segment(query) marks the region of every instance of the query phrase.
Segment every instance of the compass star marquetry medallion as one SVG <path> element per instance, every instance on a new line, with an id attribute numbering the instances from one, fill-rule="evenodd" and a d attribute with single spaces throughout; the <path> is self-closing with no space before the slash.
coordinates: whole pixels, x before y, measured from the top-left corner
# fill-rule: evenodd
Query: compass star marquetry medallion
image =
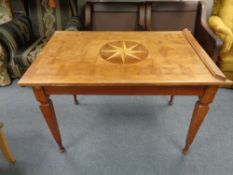
<path id="1" fill-rule="evenodd" d="M 114 41 L 104 45 L 100 50 L 100 54 L 103 59 L 109 62 L 117 64 L 131 64 L 136 63 L 142 61 L 147 58 L 148 53 L 147 49 L 141 44 L 133 41 Z"/>

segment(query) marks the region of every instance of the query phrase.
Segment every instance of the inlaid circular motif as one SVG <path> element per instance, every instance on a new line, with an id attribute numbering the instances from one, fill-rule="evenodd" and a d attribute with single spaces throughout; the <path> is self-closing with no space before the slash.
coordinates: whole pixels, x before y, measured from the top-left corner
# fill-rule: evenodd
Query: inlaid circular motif
<path id="1" fill-rule="evenodd" d="M 131 64 L 136 63 L 142 61 L 147 58 L 148 53 L 147 49 L 141 44 L 137 42 L 131 41 L 114 41 L 104 45 L 100 50 L 100 54 L 103 59 L 109 62 L 117 64 Z"/>

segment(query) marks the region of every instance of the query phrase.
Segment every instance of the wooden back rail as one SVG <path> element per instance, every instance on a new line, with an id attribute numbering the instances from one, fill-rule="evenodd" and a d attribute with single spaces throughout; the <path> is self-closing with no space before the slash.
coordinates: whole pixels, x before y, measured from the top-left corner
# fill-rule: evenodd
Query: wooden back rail
<path id="1" fill-rule="evenodd" d="M 146 28 L 145 20 L 145 16 L 146 4 L 144 3 L 128 2 L 104 2 L 106 4 L 124 4 L 126 5 L 133 4 L 137 5 L 139 10 L 138 11 L 138 23 L 142 30 L 145 30 Z M 95 4 L 102 3 L 102 2 L 87 2 L 85 6 L 84 12 L 84 16 L 85 20 L 84 25 L 86 30 L 92 30 L 93 14 L 93 7 Z"/>

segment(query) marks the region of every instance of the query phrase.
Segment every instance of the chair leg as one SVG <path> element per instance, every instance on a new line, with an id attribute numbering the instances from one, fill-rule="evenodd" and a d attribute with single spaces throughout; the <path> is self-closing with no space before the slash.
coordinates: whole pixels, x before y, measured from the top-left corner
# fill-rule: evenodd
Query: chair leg
<path id="1" fill-rule="evenodd" d="M 15 163 L 16 161 L 8 146 L 6 138 L 1 128 L 0 129 L 0 147 L 6 160 L 10 163 Z"/>
<path id="2" fill-rule="evenodd" d="M 168 105 L 171 105 L 169 106 L 173 105 L 173 101 L 174 97 L 175 96 L 171 95 L 169 100 Z"/>
<path id="3" fill-rule="evenodd" d="M 78 96 L 74 94 L 73 96 L 74 98 L 74 104 L 77 105 L 79 104 L 77 97 Z"/>

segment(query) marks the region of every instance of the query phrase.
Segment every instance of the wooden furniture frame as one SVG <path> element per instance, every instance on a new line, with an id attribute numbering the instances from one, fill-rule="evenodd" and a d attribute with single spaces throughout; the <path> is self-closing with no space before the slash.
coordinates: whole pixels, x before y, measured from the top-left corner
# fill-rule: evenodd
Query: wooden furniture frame
<path id="1" fill-rule="evenodd" d="M 10 163 L 15 163 L 16 161 L 12 153 L 11 152 L 9 147 L 7 143 L 7 140 L 4 134 L 2 129 L 3 127 L 3 123 L 0 122 L 0 149 L 1 149 L 6 160 Z"/>
<path id="2" fill-rule="evenodd" d="M 84 9 L 84 24 L 85 30 L 93 30 L 93 20 L 95 12 L 95 8 L 103 8 L 104 6 L 104 13 L 106 13 L 106 17 L 108 13 L 115 13 L 122 14 L 122 9 L 119 7 L 117 6 L 126 7 L 124 6 L 128 7 L 127 12 L 128 13 L 132 12 L 132 9 L 134 12 L 135 8 L 136 8 L 138 12 L 137 18 L 138 23 L 136 28 L 138 29 L 136 30 L 144 30 L 146 29 L 145 22 L 145 11 L 146 7 L 145 3 L 140 3 L 131 1 L 127 2 L 122 1 L 124 2 L 118 1 L 120 2 L 112 1 L 105 1 L 107 2 L 101 1 L 88 1 L 85 6 Z M 132 30 L 128 24 L 127 23 L 123 30 Z M 108 18 L 110 18 L 105 22 L 110 23 L 115 19 L 108 20 L 111 18 L 107 17 Z M 101 31 L 102 30 L 109 30 L 102 27 Z M 119 32 L 119 29 L 115 28 L 114 27 L 114 31 L 118 30 Z M 112 10 L 107 10 L 108 8 Z M 124 21 L 121 18 L 122 22 Z M 99 24 L 102 25 L 106 25 L 104 24 Z"/>
<path id="3" fill-rule="evenodd" d="M 176 32 L 56 32 L 35 61 L 20 80 L 18 84 L 21 86 L 28 86 L 32 87 L 35 97 L 39 103 L 40 109 L 57 144 L 61 152 L 65 151 L 62 141 L 52 101 L 49 96 L 54 95 L 78 94 L 86 95 L 168 95 L 173 96 L 177 95 L 188 96 L 196 96 L 200 98 L 196 103 L 190 124 L 183 153 L 187 152 L 195 137 L 206 115 L 220 85 L 228 85 L 232 84 L 218 68 L 188 30 L 187 30 Z M 126 61 L 137 61 L 136 63 L 128 62 Z M 171 98 L 169 104 L 173 103 Z M 69 46 L 69 50 L 65 49 Z M 137 41 L 139 43 L 133 44 Z M 111 50 L 104 50 L 106 48 Z"/>
<path id="4" fill-rule="evenodd" d="M 199 100 L 196 103 L 186 139 L 186 143 L 182 153 L 186 154 L 188 150 L 192 143 L 209 109 L 209 106 L 212 102 L 214 98 L 218 88 L 218 86 L 199 86 L 201 87 L 193 86 L 186 87 L 174 86 L 169 87 L 165 86 L 155 87 L 151 86 L 137 87 L 131 88 L 133 87 L 120 87 L 122 88 L 112 86 L 108 87 L 104 86 L 92 87 L 88 86 L 84 86 L 78 87 L 79 86 L 67 87 L 51 87 L 47 86 L 45 87 L 34 87 L 33 90 L 37 100 L 40 104 L 40 108 L 42 112 L 50 130 L 55 140 L 58 145 L 61 153 L 65 151 L 62 141 L 59 129 L 53 104 L 50 98 L 51 95 L 81 94 L 84 95 L 170 95 L 175 96 L 173 95 L 190 96 L 198 96 Z"/>

